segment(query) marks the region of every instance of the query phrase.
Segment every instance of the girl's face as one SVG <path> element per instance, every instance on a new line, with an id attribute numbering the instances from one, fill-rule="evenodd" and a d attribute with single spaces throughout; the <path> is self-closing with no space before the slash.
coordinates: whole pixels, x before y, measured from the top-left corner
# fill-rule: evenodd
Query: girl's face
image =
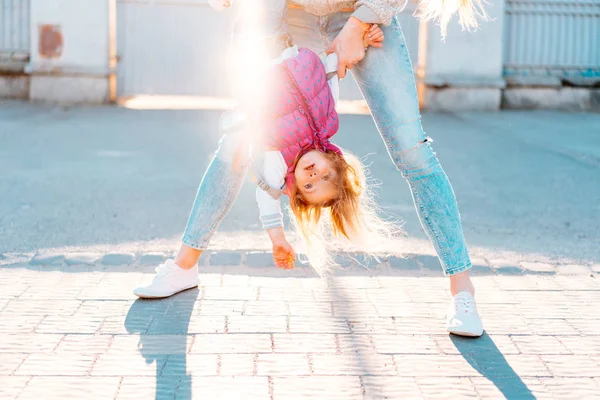
<path id="1" fill-rule="evenodd" d="M 316 150 L 312 150 L 299 159 L 294 172 L 296 183 L 298 190 L 310 204 L 323 204 L 337 197 L 338 193 L 338 188 L 336 184 L 337 178 L 336 172 L 330 160 L 321 152 Z"/>

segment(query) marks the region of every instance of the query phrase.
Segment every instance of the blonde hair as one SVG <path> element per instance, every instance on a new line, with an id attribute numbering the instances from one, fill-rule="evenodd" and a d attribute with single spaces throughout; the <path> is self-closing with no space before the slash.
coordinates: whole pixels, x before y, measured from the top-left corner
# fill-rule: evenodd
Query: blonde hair
<path id="1" fill-rule="evenodd" d="M 478 18 L 485 20 L 489 19 L 487 14 L 483 6 L 484 0 L 418 0 L 419 4 L 416 13 L 424 21 L 438 21 L 440 25 L 442 38 L 445 38 L 447 34 L 447 25 L 454 14 L 458 12 L 459 22 L 463 29 L 470 31 L 479 27 Z"/>
<path id="2" fill-rule="evenodd" d="M 320 277 L 329 273 L 337 266 L 332 255 L 337 244 L 336 239 L 346 240 L 363 250 L 368 249 L 367 254 L 377 257 L 389 254 L 389 249 L 384 246 L 404 235 L 397 221 L 380 217 L 381 210 L 377 207 L 371 185 L 367 185 L 367 170 L 357 157 L 347 152 L 342 155 L 334 152 L 325 153 L 336 172 L 336 178 L 334 182 L 338 188 L 338 196 L 323 204 L 312 204 L 307 201 L 296 185 L 291 189 L 290 202 L 291 216 L 297 231 L 304 243 L 308 261 Z M 393 248 L 398 249 L 396 241 Z"/>

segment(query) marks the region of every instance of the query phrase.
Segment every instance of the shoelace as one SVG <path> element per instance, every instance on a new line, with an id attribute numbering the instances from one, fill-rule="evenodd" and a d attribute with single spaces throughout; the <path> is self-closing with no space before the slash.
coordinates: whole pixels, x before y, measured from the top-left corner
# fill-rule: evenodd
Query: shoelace
<path id="1" fill-rule="evenodd" d="M 161 277 L 168 273 L 168 272 L 171 268 L 170 269 L 170 265 L 166 264 L 162 264 L 155 268 L 156 275 L 155 278 Z"/>
<path id="2" fill-rule="evenodd" d="M 466 314 L 475 314 L 475 306 L 474 302 L 471 298 L 467 298 L 459 295 L 454 298 L 454 306 L 456 310 L 462 312 Z"/>

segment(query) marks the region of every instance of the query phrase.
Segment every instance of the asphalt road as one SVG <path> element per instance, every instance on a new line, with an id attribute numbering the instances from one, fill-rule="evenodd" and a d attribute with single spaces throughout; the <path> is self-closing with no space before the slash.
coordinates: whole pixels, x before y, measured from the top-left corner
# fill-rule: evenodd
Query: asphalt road
<path id="1" fill-rule="evenodd" d="M 108 245 L 165 243 L 173 248 L 182 232 L 201 177 L 217 144 L 216 124 L 220 111 L 138 111 L 112 107 L 65 108 L 14 102 L 0 102 L 0 252 L 30 252 L 61 247 L 82 249 Z M 423 124 L 457 193 L 467 239 L 472 248 L 521 254 L 533 257 L 600 262 L 600 114 L 545 112 L 527 112 L 424 114 Z M 380 202 L 385 210 L 401 217 L 411 238 L 426 243 L 414 210 L 408 187 L 389 159 L 369 116 L 343 115 L 341 131 L 336 137 L 337 143 L 368 159 L 373 177 L 381 181 Z M 225 234 L 255 236 L 260 229 L 252 184 L 248 183 L 220 229 Z"/>

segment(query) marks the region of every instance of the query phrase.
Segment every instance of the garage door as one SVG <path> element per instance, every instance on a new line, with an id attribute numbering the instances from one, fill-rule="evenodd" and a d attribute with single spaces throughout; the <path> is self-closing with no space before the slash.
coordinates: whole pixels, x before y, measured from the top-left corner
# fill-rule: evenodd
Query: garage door
<path id="1" fill-rule="evenodd" d="M 504 64 L 507 77 L 563 79 L 583 82 L 587 79 L 591 84 L 595 80 L 600 80 L 600 0 L 506 0 Z"/>
<path id="2" fill-rule="evenodd" d="M 233 24 L 234 12 L 217 13 L 211 10 L 206 0 L 117 0 L 118 33 L 117 38 L 118 53 L 120 61 L 118 67 L 118 93 L 120 97 L 129 97 L 139 95 L 165 95 L 227 97 L 231 92 L 227 79 L 221 77 L 228 76 L 227 61 L 229 56 L 230 34 Z M 416 63 L 418 40 L 418 21 L 411 15 L 414 8 L 409 6 L 400 17 L 411 54 Z M 343 80 L 342 97 L 348 99 L 360 98 L 360 94 L 352 80 Z"/>
<path id="3" fill-rule="evenodd" d="M 28 60 L 29 56 L 29 39 L 30 35 L 29 12 L 29 0 L 0 0 L 0 60 L 12 62 L 24 62 Z"/>

